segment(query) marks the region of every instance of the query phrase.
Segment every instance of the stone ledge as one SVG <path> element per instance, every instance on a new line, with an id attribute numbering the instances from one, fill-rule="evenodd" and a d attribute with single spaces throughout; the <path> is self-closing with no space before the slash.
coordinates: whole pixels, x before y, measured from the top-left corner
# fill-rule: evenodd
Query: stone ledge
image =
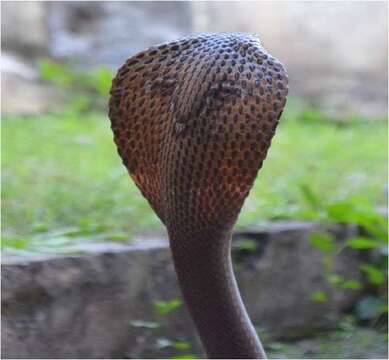
<path id="1" fill-rule="evenodd" d="M 153 314 L 153 301 L 181 298 L 166 238 L 159 239 L 136 241 L 132 244 L 103 244 L 83 246 L 85 254 L 78 256 L 53 255 L 28 258 L 10 257 L 2 262 L 2 353 L 5 358 L 74 358 L 163 357 L 163 352 L 157 351 L 152 340 L 157 336 L 173 339 L 184 339 L 193 343 L 193 351 L 202 352 L 192 323 L 185 308 L 181 308 L 164 317 Z M 296 336 L 309 333 L 319 328 L 334 326 L 342 311 L 353 305 L 358 298 L 358 292 L 347 290 L 335 292 L 326 282 L 322 275 L 321 263 L 322 253 L 310 246 L 307 240 L 310 233 L 319 229 L 319 225 L 312 223 L 286 222 L 255 229 L 249 229 L 236 232 L 234 236 L 234 255 L 237 280 L 250 316 L 259 330 L 265 329 L 277 338 Z M 344 250 L 337 256 L 336 271 L 348 278 L 359 279 L 357 252 Z M 330 230 L 340 242 L 358 233 L 355 227 L 335 226 Z M 147 329 L 135 328 L 130 325 L 131 320 L 156 321 L 162 325 L 151 334 Z M 327 302 L 315 302 L 311 300 L 311 293 L 322 289 L 330 295 Z M 243 239 L 249 239 L 257 244 L 255 251 L 239 251 L 239 242 Z"/>

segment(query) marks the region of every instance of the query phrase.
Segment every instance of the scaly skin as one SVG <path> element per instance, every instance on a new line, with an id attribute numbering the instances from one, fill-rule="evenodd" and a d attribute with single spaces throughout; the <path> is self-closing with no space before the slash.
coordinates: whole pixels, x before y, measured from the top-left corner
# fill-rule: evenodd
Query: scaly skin
<path id="1" fill-rule="evenodd" d="M 242 206 L 261 167 L 285 104 L 288 90 L 286 73 L 281 63 L 266 52 L 255 35 L 236 33 L 201 34 L 151 48 L 132 57 L 120 68 L 112 84 L 109 114 L 119 154 L 136 184 L 167 228 L 175 267 L 182 292 L 209 357 L 214 358 L 265 358 L 266 356 L 242 302 L 233 273 L 230 254 L 232 230 Z"/>

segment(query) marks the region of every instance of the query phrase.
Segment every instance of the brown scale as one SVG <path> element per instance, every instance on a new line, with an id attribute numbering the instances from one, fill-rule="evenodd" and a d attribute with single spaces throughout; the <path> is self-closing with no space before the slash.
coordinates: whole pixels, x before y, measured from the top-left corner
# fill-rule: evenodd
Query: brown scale
<path id="1" fill-rule="evenodd" d="M 182 292 L 209 357 L 214 358 L 264 358 L 265 354 L 241 300 L 232 269 L 230 251 L 232 230 L 244 201 L 250 190 L 265 157 L 286 101 L 288 89 L 286 73 L 281 63 L 266 52 L 255 35 L 234 33 L 211 33 L 198 35 L 150 48 L 130 58 L 119 70 L 112 84 L 109 115 L 119 154 L 136 184 L 167 228 L 175 266 Z"/>

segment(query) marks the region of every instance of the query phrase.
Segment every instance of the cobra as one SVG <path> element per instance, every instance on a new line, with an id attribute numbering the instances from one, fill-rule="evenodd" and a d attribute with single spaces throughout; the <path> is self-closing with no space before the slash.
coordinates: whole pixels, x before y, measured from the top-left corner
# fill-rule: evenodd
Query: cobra
<path id="1" fill-rule="evenodd" d="M 265 158 L 286 102 L 289 84 L 283 64 L 266 52 L 256 35 L 237 33 L 204 33 L 149 48 L 128 59 L 113 80 L 109 105 L 109 116 L 119 154 L 131 177 L 167 229 L 175 268 L 182 293 L 209 358 L 266 358 L 265 353 L 243 304 L 234 275 L 231 260 L 231 234 L 239 213 Z"/>

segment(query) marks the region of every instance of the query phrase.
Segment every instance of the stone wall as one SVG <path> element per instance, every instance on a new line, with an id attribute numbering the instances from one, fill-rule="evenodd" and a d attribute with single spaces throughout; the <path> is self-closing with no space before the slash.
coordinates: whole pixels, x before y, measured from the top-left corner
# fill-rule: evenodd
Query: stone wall
<path id="1" fill-rule="evenodd" d="M 91 247 L 78 247 L 73 250 L 84 255 L 31 257 L 33 258 L 9 257 L 3 258 L 2 273 L 2 353 L 5 358 L 161 358 L 172 355 L 172 349 L 157 350 L 155 338 L 180 339 L 190 341 L 194 347 L 188 352 L 200 354 L 202 350 L 192 323 L 184 306 L 165 317 L 153 313 L 153 303 L 157 300 L 167 300 L 181 298 L 166 239 L 144 241 L 135 241 L 133 245 L 107 244 L 97 244 Z M 321 265 L 322 253 L 310 246 L 307 240 L 310 233 L 320 228 L 313 223 L 281 223 L 264 228 L 237 232 L 234 237 L 234 265 L 241 293 L 250 315 L 260 334 L 268 333 L 267 338 L 290 338 L 311 334 L 316 330 L 335 325 L 343 311 L 353 305 L 360 295 L 356 290 L 333 290 L 323 277 Z M 347 278 L 360 279 L 357 254 L 346 249 L 337 258 L 335 271 Z M 338 242 L 356 234 L 356 228 L 335 226 L 332 230 Z M 161 327 L 153 330 L 131 326 L 134 320 L 159 323 Z M 328 301 L 316 302 L 311 299 L 312 293 L 324 289 L 329 295 Z M 244 251 L 239 244 L 248 238 L 256 244 L 254 251 Z"/>
<path id="2" fill-rule="evenodd" d="M 49 48 L 50 34 L 47 22 L 47 15 L 45 3 L 21 1 L 19 2 L 1 2 L 1 25 L 2 33 L 1 37 L 2 45 L 2 50 L 13 52 L 28 58 L 48 54 Z"/>
<path id="3" fill-rule="evenodd" d="M 286 65 L 290 78 L 290 95 L 301 96 L 309 102 L 336 116 L 357 113 L 373 116 L 387 116 L 388 78 L 388 20 L 387 3 L 363 1 L 359 2 L 339 1 L 334 2 L 274 1 L 240 1 L 222 2 L 194 2 L 194 28 L 198 31 L 236 31 L 259 33 L 265 47 Z"/>
<path id="4" fill-rule="evenodd" d="M 51 33 L 50 49 L 53 57 L 71 59 L 85 65 L 98 65 L 105 64 L 115 68 L 122 64 L 129 56 L 154 44 L 174 40 L 182 35 L 192 33 L 192 11 L 190 3 L 184 2 L 144 2 L 140 1 L 126 2 L 85 2 L 51 2 L 47 7 L 49 28 Z"/>
<path id="5" fill-rule="evenodd" d="M 2 113 L 12 113 L 35 114 L 60 110 L 63 99 L 58 91 L 46 83 L 41 83 L 36 67 L 36 59 L 49 56 L 61 62 L 69 62 L 76 66 L 86 67 L 103 65 L 116 68 L 131 55 L 153 44 L 173 40 L 192 31 L 192 9 L 189 2 L 144 2 L 140 1 L 122 2 L 105 1 L 101 2 L 66 1 L 42 2 L 2 2 L 2 48 L 4 61 L 2 61 Z M 28 69 L 28 77 L 25 71 L 20 71 L 21 68 Z"/>
<path id="6" fill-rule="evenodd" d="M 116 68 L 130 55 L 153 44 L 171 40 L 193 32 L 212 31 L 228 31 L 255 32 L 260 35 L 266 48 L 286 64 L 291 80 L 290 95 L 301 97 L 308 103 L 319 106 L 326 112 L 339 118 L 356 113 L 374 117 L 387 117 L 388 44 L 387 40 L 388 26 L 387 3 L 364 1 L 312 2 L 299 1 L 287 2 L 270 1 L 208 2 L 108 2 L 2 2 L 2 47 L 6 54 L 12 52 L 28 60 L 48 55 L 63 61 L 70 61 L 81 66 L 106 65 Z M 10 93 L 2 105 L 7 109 L 8 101 L 18 97 L 6 83 L 2 90 Z"/>

